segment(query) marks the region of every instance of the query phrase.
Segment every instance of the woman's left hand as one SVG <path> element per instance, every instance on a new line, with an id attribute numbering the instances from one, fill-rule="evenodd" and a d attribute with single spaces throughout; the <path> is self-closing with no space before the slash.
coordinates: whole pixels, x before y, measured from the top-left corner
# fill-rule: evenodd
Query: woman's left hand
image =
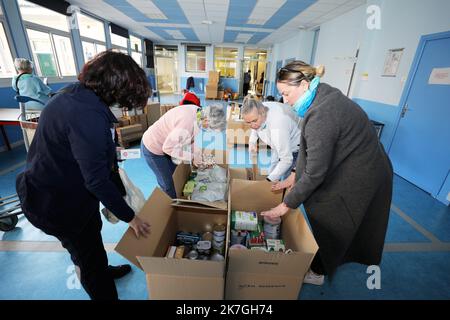
<path id="1" fill-rule="evenodd" d="M 286 214 L 290 209 L 291 208 L 287 207 L 285 203 L 283 202 L 276 207 L 271 209 L 272 210 L 261 212 L 262 217 L 263 216 L 274 217 L 280 217 Z"/>

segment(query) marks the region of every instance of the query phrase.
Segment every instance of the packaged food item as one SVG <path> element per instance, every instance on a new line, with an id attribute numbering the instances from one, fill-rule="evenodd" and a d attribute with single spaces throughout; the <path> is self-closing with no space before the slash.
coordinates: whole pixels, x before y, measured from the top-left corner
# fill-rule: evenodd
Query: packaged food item
<path id="1" fill-rule="evenodd" d="M 273 218 L 265 216 L 264 219 L 264 232 L 266 239 L 280 239 L 281 221 L 282 221 L 280 217 L 277 217 Z"/>
<path id="2" fill-rule="evenodd" d="M 267 246 L 267 250 L 270 251 L 281 252 L 285 252 L 285 244 L 283 240 L 277 239 L 267 239 L 266 242 Z"/>
<path id="3" fill-rule="evenodd" d="M 187 232 L 179 231 L 176 235 L 176 244 L 179 245 L 184 245 L 191 246 L 195 244 L 199 241 L 201 240 L 201 235 Z"/>
<path id="4" fill-rule="evenodd" d="M 177 247 L 175 246 L 169 246 L 165 256 L 167 258 L 174 258 L 176 251 Z"/>
<path id="5" fill-rule="evenodd" d="M 174 258 L 177 259 L 182 259 L 184 255 L 185 247 L 184 245 L 179 245 L 181 246 L 176 247 L 176 250 Z"/>
<path id="6" fill-rule="evenodd" d="M 229 247 L 231 248 L 228 249 L 233 250 L 245 250 L 249 249 L 245 246 L 241 244 L 235 244 Z"/>
<path id="7" fill-rule="evenodd" d="M 197 259 L 199 255 L 197 251 L 197 250 L 194 249 L 192 250 L 188 253 L 187 257 L 192 260 L 196 260 Z"/>
<path id="8" fill-rule="evenodd" d="M 257 224 L 257 229 L 254 231 L 249 232 L 249 234 L 247 238 L 247 247 L 251 248 L 256 247 L 265 247 L 265 236 L 261 222 Z"/>
<path id="9" fill-rule="evenodd" d="M 192 180 L 188 180 L 184 186 L 183 191 L 183 196 L 188 197 L 190 197 L 192 194 L 195 188 L 196 182 Z"/>
<path id="10" fill-rule="evenodd" d="M 257 230 L 258 220 L 257 213 L 255 212 L 249 212 L 233 210 L 232 212 L 231 223 L 231 228 L 235 230 L 246 230 L 253 231 Z"/>
<path id="11" fill-rule="evenodd" d="M 248 234 L 248 232 L 243 230 L 236 230 L 232 229 L 231 232 L 231 245 L 239 244 L 244 245 L 245 245 L 246 241 L 246 238 Z"/>

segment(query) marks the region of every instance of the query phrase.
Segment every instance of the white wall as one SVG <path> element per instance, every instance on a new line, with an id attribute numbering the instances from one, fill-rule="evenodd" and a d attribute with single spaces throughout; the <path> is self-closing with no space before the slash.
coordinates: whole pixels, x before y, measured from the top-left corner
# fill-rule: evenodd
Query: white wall
<path id="1" fill-rule="evenodd" d="M 355 85 L 354 96 L 362 99 L 374 101 L 385 104 L 398 106 L 403 92 L 405 81 L 409 73 L 421 36 L 450 30 L 450 0 L 430 0 L 426 1 L 420 0 L 369 0 L 368 5 L 372 4 L 379 5 L 381 9 L 381 30 L 371 30 L 365 29 L 365 40 L 361 49 L 362 56 L 358 64 L 357 72 L 358 80 Z M 387 51 L 395 48 L 404 48 L 403 56 L 399 68 L 397 77 L 393 78 L 381 77 Z M 368 80 L 362 81 L 360 76 L 364 73 L 368 73 Z"/>
<path id="2" fill-rule="evenodd" d="M 268 60 L 270 63 L 268 75 L 266 75 L 266 79 L 269 81 L 268 90 L 268 94 L 276 95 L 274 84 L 276 79 L 276 63 L 281 60 L 283 63 L 287 59 L 295 58 L 297 60 L 301 60 L 307 63 L 310 63 L 312 50 L 314 42 L 314 31 L 307 31 L 299 30 L 298 34 L 280 43 L 274 45 L 271 49 L 268 55 Z"/>
<path id="3" fill-rule="evenodd" d="M 315 65 L 324 65 L 326 72 L 323 81 L 339 89 L 346 95 L 349 85 L 356 51 L 363 38 L 365 29 L 365 18 L 366 6 L 365 5 L 355 9 L 320 26 L 320 33 L 315 58 Z"/>

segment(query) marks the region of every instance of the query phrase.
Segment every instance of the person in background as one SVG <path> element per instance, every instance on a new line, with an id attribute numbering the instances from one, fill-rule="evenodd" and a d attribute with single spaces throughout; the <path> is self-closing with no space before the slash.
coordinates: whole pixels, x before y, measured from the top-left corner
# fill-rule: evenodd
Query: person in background
<path id="1" fill-rule="evenodd" d="M 281 205 L 261 214 L 270 217 L 282 216 L 292 209 L 296 209 L 303 204 L 319 249 L 311 265 L 311 269 L 304 278 L 305 283 L 320 285 L 324 283 L 324 275 L 331 274 L 342 264 L 349 262 L 355 262 L 367 265 L 378 265 L 381 261 L 389 215 L 392 196 L 393 171 L 391 163 L 377 136 L 376 130 L 361 107 L 347 97 L 339 90 L 321 82 L 325 67 L 316 68 L 300 61 L 294 61 L 279 70 L 277 77 L 277 87 L 285 102 L 292 106 L 297 114 L 303 118 L 301 127 L 300 148 L 295 171 L 287 180 L 272 185 L 274 190 L 290 188 Z"/>
<path id="2" fill-rule="evenodd" d="M 200 132 L 201 128 L 216 131 L 223 131 L 226 127 L 226 115 L 222 105 L 210 105 L 202 109 L 195 105 L 190 104 L 182 107 L 173 108 L 166 113 L 157 121 L 152 126 L 147 129 L 142 138 L 141 145 L 141 150 L 149 167 L 150 167 L 156 176 L 158 184 L 171 198 L 176 198 L 176 193 L 172 176 L 178 163 L 182 161 L 193 162 L 197 166 L 201 166 L 201 158 L 194 142 L 195 136 Z"/>
<path id="3" fill-rule="evenodd" d="M 117 300 L 118 296 L 114 281 L 131 271 L 130 265 L 109 266 L 101 235 L 102 222 L 99 207 L 100 202 L 118 218 L 128 224 L 137 236 L 147 236 L 151 230 L 149 224 L 136 216 L 132 208 L 127 205 L 119 190 L 119 186 L 113 182 L 113 170 L 116 152 L 116 147 L 113 140 L 114 132 L 114 124 L 117 120 L 110 110 L 110 106 L 118 104 L 129 109 L 145 106 L 151 91 L 145 73 L 130 56 L 115 51 L 104 51 L 85 64 L 78 77 L 79 81 L 64 88 L 50 100 L 41 114 L 38 126 L 28 154 L 24 172 L 17 176 L 16 187 L 24 214 L 32 224 L 46 233 L 59 239 L 69 253 L 74 264 L 79 268 L 81 284 L 92 300 Z"/>
<path id="4" fill-rule="evenodd" d="M 243 86 L 243 94 L 245 98 L 248 94 L 249 88 L 250 88 L 251 76 L 251 72 L 249 69 L 248 71 L 244 73 Z"/>
<path id="5" fill-rule="evenodd" d="M 42 102 L 42 104 L 38 102 L 32 101 L 25 103 L 27 110 L 42 110 L 47 102 L 50 98 L 51 88 L 44 84 L 42 80 L 38 77 L 33 74 L 33 66 L 32 62 L 26 59 L 22 58 L 15 58 L 14 64 L 18 74 L 12 78 L 12 87 L 14 91 L 15 89 L 17 95 L 27 96 L 38 100 Z"/>
<path id="6" fill-rule="evenodd" d="M 295 114 L 289 106 L 276 102 L 262 102 L 256 99 L 252 96 L 247 96 L 243 102 L 241 113 L 244 120 L 251 128 L 249 143 L 250 152 L 257 153 L 257 144 L 258 138 L 260 139 L 271 148 L 271 164 L 267 180 L 272 181 L 280 181 L 289 176 L 297 158 L 299 148 L 300 134 L 300 126 L 301 120 Z"/>
<path id="7" fill-rule="evenodd" d="M 201 107 L 200 100 L 194 93 L 190 92 L 186 92 L 183 97 L 181 101 L 180 100 L 180 105 L 197 105 L 195 106 Z"/>

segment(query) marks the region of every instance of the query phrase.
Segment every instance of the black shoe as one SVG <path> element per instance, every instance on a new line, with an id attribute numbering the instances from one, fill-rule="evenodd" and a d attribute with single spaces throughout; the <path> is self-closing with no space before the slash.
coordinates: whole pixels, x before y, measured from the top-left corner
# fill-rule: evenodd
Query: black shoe
<path id="1" fill-rule="evenodd" d="M 131 267 L 129 264 L 125 264 L 125 265 L 112 266 L 110 265 L 108 266 L 108 270 L 113 278 L 114 279 L 118 279 L 124 276 L 130 272 L 131 271 Z"/>

